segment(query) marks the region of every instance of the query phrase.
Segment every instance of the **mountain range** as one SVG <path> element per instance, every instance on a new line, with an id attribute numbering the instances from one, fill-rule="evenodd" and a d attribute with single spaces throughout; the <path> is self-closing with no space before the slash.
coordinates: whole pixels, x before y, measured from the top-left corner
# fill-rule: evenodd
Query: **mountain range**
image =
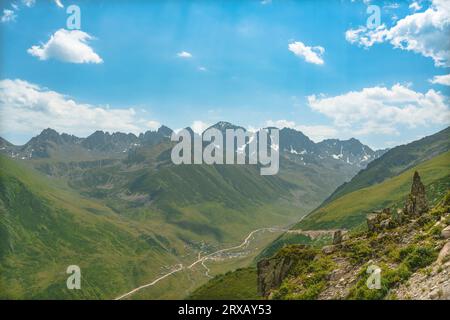
<path id="1" fill-rule="evenodd" d="M 107 156 L 116 158 L 120 158 L 132 150 L 146 146 L 153 146 L 163 142 L 168 142 L 173 131 L 166 126 L 162 126 L 156 131 L 147 131 L 137 136 L 131 133 L 116 132 L 112 133 L 101 131 L 97 131 L 85 138 L 81 138 L 64 133 L 60 134 L 54 130 L 49 128 L 44 130 L 38 135 L 32 138 L 24 146 L 16 146 L 0 137 L 0 148 L 1 152 L 13 158 L 26 159 L 49 158 L 56 155 L 66 153 L 78 155 L 75 159 L 79 158 L 81 154 L 99 158 Z M 356 139 L 352 138 L 348 140 L 329 139 L 316 143 L 311 140 L 301 132 L 290 128 L 282 128 L 280 132 L 280 149 L 283 153 L 288 154 L 299 159 L 305 163 L 324 160 L 325 159 L 343 163 L 356 168 L 364 168 L 368 163 L 384 154 L 386 150 L 373 150 Z M 220 129 L 223 133 L 227 129 L 246 129 L 226 122 L 221 121 L 210 127 Z"/>
<path id="2" fill-rule="evenodd" d="M 280 129 L 280 172 L 274 176 L 260 176 L 258 165 L 174 165 L 170 160 L 172 129 L 162 126 L 156 131 L 148 131 L 139 135 L 97 131 L 85 139 L 47 129 L 22 146 L 16 146 L 0 138 L 0 249 L 0 282 L 6 284 L 0 291 L 0 297 L 83 298 L 111 298 L 146 282 L 177 263 L 189 264 L 198 256 L 237 243 L 251 231 L 265 227 L 294 225 L 305 215 L 321 205 L 339 186 L 352 181 L 372 168 L 370 164 L 398 153 L 397 148 L 375 151 L 355 139 L 345 140 L 331 139 L 316 143 L 299 131 L 286 128 Z M 156 288 L 149 288 L 136 298 L 182 298 L 208 279 L 199 268 L 188 275 L 181 275 Z M 73 260 L 82 262 L 83 276 L 89 282 L 91 289 L 83 292 L 70 292 L 65 289 L 64 270 Z M 428 153 L 436 156 L 448 150 L 448 144 L 442 143 L 449 135 L 437 133 L 438 138 L 430 138 L 419 148 L 411 148 L 413 158 L 404 163 L 404 170 L 427 158 L 418 156 L 417 149 L 423 155 Z M 249 261 L 251 256 L 221 267 L 223 272 Z M 221 131 L 238 126 L 226 122 L 220 122 L 213 126 Z M 260 250 L 275 240 L 274 235 L 263 239 L 258 246 Z M 377 167 L 387 166 L 388 161 L 380 163 Z M 301 221 L 309 221 L 311 215 Z"/>

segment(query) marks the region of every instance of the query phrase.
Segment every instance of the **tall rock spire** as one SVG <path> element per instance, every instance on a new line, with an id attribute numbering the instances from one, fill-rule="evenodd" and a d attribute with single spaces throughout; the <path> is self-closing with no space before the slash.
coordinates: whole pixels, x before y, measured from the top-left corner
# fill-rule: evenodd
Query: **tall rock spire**
<path id="1" fill-rule="evenodd" d="M 415 216 L 420 215 L 428 211 L 428 203 L 426 195 L 425 188 L 421 180 L 418 172 L 416 171 L 414 174 L 413 181 L 410 194 L 409 194 L 405 204 L 404 212 L 408 215 L 412 215 Z"/>

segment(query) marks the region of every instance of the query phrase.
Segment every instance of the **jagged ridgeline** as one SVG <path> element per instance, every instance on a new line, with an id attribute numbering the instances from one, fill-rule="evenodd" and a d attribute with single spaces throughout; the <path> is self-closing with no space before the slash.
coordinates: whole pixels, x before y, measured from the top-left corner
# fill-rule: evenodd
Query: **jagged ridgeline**
<path id="1" fill-rule="evenodd" d="M 191 263 L 197 256 L 199 251 L 210 252 L 231 244 L 239 243 L 250 231 L 262 227 L 291 224 L 320 203 L 338 186 L 349 179 L 385 151 L 374 151 L 354 139 L 345 141 L 335 140 L 315 143 L 298 131 L 287 129 L 280 130 L 280 173 L 275 176 L 261 176 L 257 165 L 174 165 L 170 160 L 172 130 L 164 126 L 155 131 L 149 131 L 138 135 L 97 131 L 85 139 L 47 129 L 21 147 L 0 139 L 0 189 L 0 298 L 113 298 L 155 278 L 168 268 L 180 262 Z M 166 290 L 144 291 L 142 297 L 161 298 L 181 298 L 207 278 L 202 273 L 198 282 L 179 279 Z M 65 287 L 66 267 L 79 264 L 87 287 L 81 291 L 68 291 Z M 215 127 L 221 130 L 237 126 L 220 121 Z"/>

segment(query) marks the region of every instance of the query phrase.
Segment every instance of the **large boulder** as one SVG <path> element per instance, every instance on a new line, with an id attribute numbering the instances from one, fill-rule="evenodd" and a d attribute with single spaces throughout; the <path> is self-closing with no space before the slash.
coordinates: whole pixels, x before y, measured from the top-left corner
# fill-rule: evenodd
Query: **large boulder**
<path id="1" fill-rule="evenodd" d="M 446 227 L 441 231 L 441 236 L 445 239 L 449 239 L 450 237 L 450 225 Z"/>
<path id="2" fill-rule="evenodd" d="M 418 216 L 428 211 L 429 208 L 424 185 L 422 183 L 418 172 L 416 171 L 413 177 L 413 181 L 410 194 L 409 194 L 407 199 L 405 203 L 404 213 L 411 216 Z"/>

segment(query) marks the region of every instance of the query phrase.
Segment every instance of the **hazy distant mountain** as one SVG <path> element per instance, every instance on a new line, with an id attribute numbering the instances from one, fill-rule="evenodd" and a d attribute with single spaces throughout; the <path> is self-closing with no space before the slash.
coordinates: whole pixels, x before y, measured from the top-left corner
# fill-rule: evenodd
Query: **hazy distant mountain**
<path id="1" fill-rule="evenodd" d="M 61 158 L 67 159 L 74 155 L 75 159 L 109 158 L 124 158 L 129 152 L 136 153 L 136 149 L 144 146 L 151 147 L 164 142 L 168 142 L 173 131 L 166 126 L 162 126 L 156 131 L 148 131 L 137 136 L 130 133 L 126 134 L 119 132 L 112 133 L 101 131 L 97 131 L 85 138 L 81 138 L 71 135 L 58 133 L 52 129 L 46 129 L 23 146 L 15 146 L 5 143 L 0 151 L 14 158 L 25 159 L 50 158 L 57 155 Z M 349 140 L 328 139 L 318 143 L 314 142 L 301 132 L 290 128 L 282 128 L 280 132 L 280 149 L 289 159 L 302 164 L 322 163 L 327 162 L 344 164 L 355 169 L 355 173 L 366 166 L 369 162 L 381 156 L 386 150 L 375 151 L 353 138 Z M 246 129 L 227 122 L 221 121 L 210 127 L 218 129 L 224 134 L 227 129 Z M 192 133 L 192 128 L 186 128 Z"/>

